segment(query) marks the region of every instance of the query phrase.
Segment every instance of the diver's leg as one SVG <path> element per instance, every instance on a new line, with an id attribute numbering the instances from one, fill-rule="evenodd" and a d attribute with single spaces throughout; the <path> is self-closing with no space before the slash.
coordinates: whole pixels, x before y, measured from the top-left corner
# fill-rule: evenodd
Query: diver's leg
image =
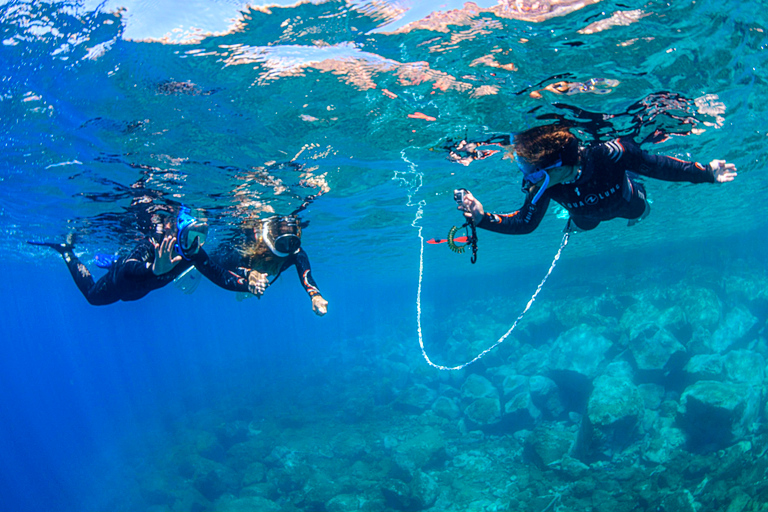
<path id="1" fill-rule="evenodd" d="M 566 231 L 572 233 L 576 233 L 591 230 L 595 228 L 599 225 L 600 221 L 572 215 L 569 218 L 568 223 L 566 227 Z"/>
<path id="2" fill-rule="evenodd" d="M 636 181 L 630 179 L 633 187 L 633 193 L 631 197 L 625 214 L 621 215 L 623 217 L 628 219 L 628 226 L 633 226 L 645 219 L 649 215 L 651 210 L 643 184 L 635 182 Z"/>
<path id="3" fill-rule="evenodd" d="M 71 244 L 67 243 L 33 242 L 29 244 L 48 247 L 54 250 L 60 254 L 64 260 L 76 285 L 88 302 L 93 305 L 103 305 L 115 302 L 108 294 L 108 281 L 107 276 L 95 282 L 90 272 L 87 268 L 77 257 L 73 252 L 74 248 Z"/>

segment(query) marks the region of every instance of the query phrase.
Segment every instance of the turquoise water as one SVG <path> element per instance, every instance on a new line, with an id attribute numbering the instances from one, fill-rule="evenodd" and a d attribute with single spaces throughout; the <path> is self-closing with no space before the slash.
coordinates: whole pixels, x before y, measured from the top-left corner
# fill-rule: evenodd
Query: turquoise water
<path id="1" fill-rule="evenodd" d="M 0 7 L 0 132 L 2 136 L 0 217 L 7 283 L 3 286 L 0 439 L 6 457 L 0 480 L 2 510 L 351 510 L 680 509 L 692 500 L 709 509 L 763 507 L 762 472 L 767 303 L 765 262 L 766 54 L 768 22 L 761 2 L 691 2 L 477 2 L 310 2 L 281 5 L 232 2 L 5 2 Z M 635 227 L 614 220 L 570 239 L 557 268 L 516 332 L 480 363 L 454 375 L 428 367 L 419 349 L 415 320 L 422 228 L 425 238 L 442 237 L 461 220 L 452 199 L 453 188 L 468 187 L 490 211 L 510 212 L 523 202 L 518 172 L 500 153 L 466 166 L 448 161 L 450 147 L 463 139 L 479 141 L 555 121 L 571 123 L 584 144 L 666 130 L 671 139 L 644 149 L 688 160 L 727 159 L 740 169 L 736 182 L 718 186 L 646 181 L 653 214 Z M 142 227 L 132 205 L 139 198 L 194 207 L 211 219 L 211 248 L 228 238 L 243 219 L 296 209 L 311 194 L 303 242 L 330 313 L 317 319 L 291 270 L 260 300 L 238 300 L 206 282 L 191 296 L 168 286 L 137 302 L 94 308 L 81 297 L 57 255 L 26 245 L 26 240 L 75 238 L 78 253 L 90 268 L 97 253 L 116 253 L 136 242 Z M 439 364 L 459 365 L 495 342 L 515 321 L 549 267 L 566 220 L 554 205 L 537 232 L 520 238 L 480 231 L 478 264 L 439 245 L 424 247 L 423 327 L 426 350 Z M 510 402 L 508 378 L 545 377 L 556 383 L 563 410 L 526 421 L 472 424 L 471 374 L 493 384 L 503 406 Z M 621 443 L 599 448 L 574 442 L 603 377 L 620 375 L 632 386 L 619 402 L 641 394 L 645 400 Z M 699 381 L 723 382 L 728 392 L 750 397 L 732 439 L 713 426 L 710 437 L 694 429 L 685 393 Z M 683 349 L 659 372 L 643 369 L 635 342 L 666 346 L 654 332 L 670 332 Z M 579 345 L 589 355 L 599 334 L 610 344 L 597 371 L 574 371 L 554 355 Z M 557 432 L 580 448 L 542 465 L 539 446 Z M 561 81 L 586 83 L 605 78 L 612 85 L 568 95 L 545 89 Z M 720 371 L 704 372 L 685 365 L 710 355 Z M 654 455 L 661 439 L 672 439 L 664 456 Z M 645 321 L 657 329 L 637 334 Z"/>

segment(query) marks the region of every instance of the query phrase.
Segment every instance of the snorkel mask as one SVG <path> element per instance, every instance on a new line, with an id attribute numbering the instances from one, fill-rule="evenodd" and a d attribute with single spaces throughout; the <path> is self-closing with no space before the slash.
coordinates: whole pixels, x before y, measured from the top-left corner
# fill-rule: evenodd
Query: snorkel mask
<path id="1" fill-rule="evenodd" d="M 543 182 L 532 201 L 532 204 L 536 204 L 541 197 L 548 186 L 550 181 L 550 175 L 545 171 L 563 166 L 562 158 L 558 158 L 556 162 L 546 167 L 540 168 L 524 160 L 515 152 L 514 155 L 514 160 L 525 177 L 525 181 L 535 184 L 543 180 Z"/>
<path id="2" fill-rule="evenodd" d="M 280 257 L 286 257 L 298 252 L 301 246 L 301 226 L 296 216 L 289 216 L 279 217 L 275 216 L 262 220 L 262 229 L 261 238 L 273 254 Z"/>
<path id="3" fill-rule="evenodd" d="M 191 255 L 196 254 L 205 242 L 208 232 L 208 223 L 197 219 L 190 214 L 190 210 L 186 207 L 182 207 L 177 217 L 177 241 L 175 247 L 177 253 L 181 255 L 184 259 L 189 260 Z"/>

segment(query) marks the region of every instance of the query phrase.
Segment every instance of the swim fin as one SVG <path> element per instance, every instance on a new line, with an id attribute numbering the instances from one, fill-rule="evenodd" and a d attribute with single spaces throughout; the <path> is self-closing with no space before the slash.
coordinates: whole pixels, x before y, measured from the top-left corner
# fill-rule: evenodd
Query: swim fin
<path id="1" fill-rule="evenodd" d="M 31 245 L 48 247 L 56 251 L 60 254 L 64 254 L 73 251 L 74 247 L 72 244 L 64 243 L 43 242 L 37 241 L 27 241 L 27 243 Z"/>

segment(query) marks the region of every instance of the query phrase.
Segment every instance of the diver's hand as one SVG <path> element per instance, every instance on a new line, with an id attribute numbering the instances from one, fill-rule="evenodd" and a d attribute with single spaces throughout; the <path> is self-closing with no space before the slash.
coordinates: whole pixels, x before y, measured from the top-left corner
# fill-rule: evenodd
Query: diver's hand
<path id="1" fill-rule="evenodd" d="M 260 273 L 254 270 L 248 274 L 248 288 L 250 292 L 255 295 L 259 298 L 263 294 L 266 289 L 268 285 L 268 275 Z"/>
<path id="2" fill-rule="evenodd" d="M 313 310 L 318 316 L 322 316 L 327 313 L 327 309 L 328 301 L 324 299 L 321 295 L 316 295 L 312 297 L 312 306 Z"/>
<path id="3" fill-rule="evenodd" d="M 464 193 L 463 206 L 459 206 L 456 208 L 464 213 L 465 218 L 470 219 L 477 225 L 482 219 L 484 215 L 484 210 L 482 204 L 468 191 Z"/>
<path id="4" fill-rule="evenodd" d="M 176 242 L 176 238 L 172 236 L 166 236 L 159 245 L 154 239 L 150 239 L 154 249 L 154 260 L 152 266 L 152 270 L 153 274 L 158 276 L 170 272 L 183 258 L 179 255 L 173 256 L 174 248 Z"/>
<path id="5" fill-rule="evenodd" d="M 723 183 L 733 181 L 737 175 L 737 170 L 734 164 L 728 163 L 723 160 L 713 160 L 709 165 L 713 171 L 716 184 L 717 183 Z"/>

